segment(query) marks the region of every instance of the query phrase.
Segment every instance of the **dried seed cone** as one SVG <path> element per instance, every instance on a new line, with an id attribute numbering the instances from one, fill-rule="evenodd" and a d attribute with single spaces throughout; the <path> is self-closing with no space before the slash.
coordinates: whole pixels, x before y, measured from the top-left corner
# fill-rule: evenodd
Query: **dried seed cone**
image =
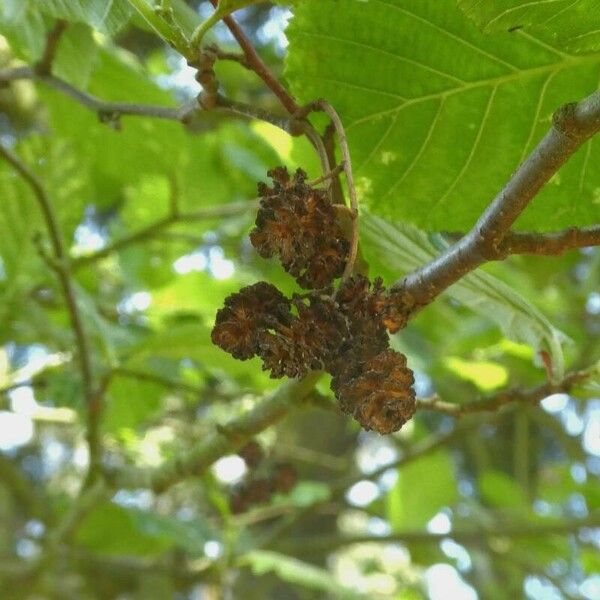
<path id="1" fill-rule="evenodd" d="M 272 189 L 261 183 L 258 188 L 261 199 L 255 228 L 250 235 L 251 242 L 261 256 L 265 258 L 278 257 L 285 270 L 292 275 L 304 289 L 321 289 L 343 274 L 349 248 L 349 244 L 337 222 L 335 210 L 325 191 L 311 187 L 306 182 L 306 173 L 298 169 L 292 179 L 285 167 L 279 167 L 268 172 L 274 183 Z"/>
<path id="2" fill-rule="evenodd" d="M 242 458 L 249 469 L 255 469 L 264 458 L 264 453 L 260 444 L 255 440 L 251 440 L 239 450 L 237 454 Z"/>
<path id="3" fill-rule="evenodd" d="M 335 377 L 332 385 L 343 411 L 351 415 L 367 430 L 374 430 L 382 434 L 388 434 L 397 430 L 412 417 L 416 409 L 415 393 L 412 387 L 414 380 L 413 373 L 406 365 L 406 358 L 403 354 L 387 349 L 363 364 L 359 371 L 348 370 Z"/>
<path id="4" fill-rule="evenodd" d="M 312 370 L 327 369 L 333 356 L 337 356 L 344 341 L 344 335 L 347 329 L 345 321 L 331 300 L 310 295 L 307 303 L 298 297 L 294 298 L 293 302 L 299 316 L 293 317 L 288 326 L 281 326 L 260 333 L 259 352 L 264 362 L 263 369 L 271 371 L 271 377 L 278 378 L 283 376 L 294 377 L 302 377 Z"/>
<path id="5" fill-rule="evenodd" d="M 212 331 L 211 338 L 212 342 L 238 359 L 243 360 L 251 358 L 259 352 L 259 339 L 261 330 L 273 321 L 287 323 L 291 320 L 290 307 L 290 301 L 274 286 L 265 282 L 259 282 L 253 285 L 242 288 L 238 293 L 233 294 L 226 298 L 224 307 L 217 312 L 215 325 Z"/>
<path id="6" fill-rule="evenodd" d="M 390 293 L 386 291 L 381 278 L 377 278 L 371 283 L 369 279 L 362 275 L 356 275 L 341 284 L 336 297 L 342 311 L 350 316 L 358 316 L 364 319 L 368 318 L 379 321 L 390 333 L 395 333 L 406 325 L 408 319 L 409 311 L 405 305 L 401 294 L 397 292 Z"/>
<path id="7" fill-rule="evenodd" d="M 296 469 L 290 463 L 280 463 L 275 465 L 275 466 L 272 478 L 273 486 L 274 490 L 280 493 L 285 494 L 289 493 L 295 486 L 297 482 L 298 476 Z"/>

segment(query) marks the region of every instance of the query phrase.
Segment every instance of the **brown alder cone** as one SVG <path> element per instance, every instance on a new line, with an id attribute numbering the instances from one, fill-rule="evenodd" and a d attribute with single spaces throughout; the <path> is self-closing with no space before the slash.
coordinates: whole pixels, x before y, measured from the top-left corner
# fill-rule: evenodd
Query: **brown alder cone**
<path id="1" fill-rule="evenodd" d="M 259 334 L 262 328 L 275 321 L 289 322 L 291 318 L 290 309 L 290 301 L 274 286 L 265 282 L 260 282 L 243 288 L 237 293 L 231 295 L 225 299 L 225 306 L 217 312 L 215 325 L 212 331 L 211 338 L 212 342 L 238 359 L 243 360 L 251 358 L 259 352 Z"/>
<path id="2" fill-rule="evenodd" d="M 336 219 L 336 212 L 325 191 L 312 187 L 306 183 L 306 173 L 299 168 L 292 179 L 285 167 L 278 167 L 267 172 L 273 181 L 273 188 L 269 187 L 265 184 L 259 184 L 258 189 L 261 199 L 255 228 L 250 235 L 251 242 L 261 256 L 265 258 L 278 257 L 285 270 L 295 277 L 300 286 L 309 289 L 319 289 L 325 287 L 342 275 L 349 249 L 349 243 Z"/>
<path id="3" fill-rule="evenodd" d="M 272 188 L 260 183 L 261 204 L 250 240 L 263 257 L 277 256 L 284 267 L 302 286 L 319 290 L 288 299 L 272 285 L 262 281 L 226 298 L 224 308 L 218 311 L 212 335 L 213 342 L 234 356 L 243 360 L 258 355 L 272 378 L 290 377 L 299 378 L 314 370 L 324 370 L 333 375 L 332 387 L 344 411 L 354 416 L 364 428 L 389 433 L 398 429 L 411 417 L 415 409 L 412 372 L 407 368 L 405 356 L 389 349 L 388 331 L 394 333 L 406 325 L 411 308 L 399 292 L 386 292 L 380 277 L 371 282 L 365 275 L 356 275 L 340 283 L 335 292 L 331 282 L 343 273 L 349 245 L 336 219 L 336 213 L 325 192 L 306 185 L 306 174 L 299 169 L 292 179 L 285 168 L 279 167 L 268 172 L 274 183 Z"/>
<path id="4" fill-rule="evenodd" d="M 382 323 L 384 327 L 392 333 L 395 333 L 406 325 L 410 309 L 404 305 L 401 294 L 397 292 L 387 293 L 380 277 L 376 278 L 372 284 L 368 278 L 363 275 L 356 275 L 341 284 L 336 294 L 336 299 L 343 312 L 349 315 L 359 315 L 363 318 L 375 319 Z"/>
<path id="5" fill-rule="evenodd" d="M 274 493 L 287 494 L 293 489 L 297 482 L 298 476 L 294 466 L 286 462 L 282 462 L 274 465 L 270 476 L 264 477 L 254 478 L 238 485 L 234 489 L 230 494 L 229 503 L 232 513 L 239 514 L 247 511 L 251 506 L 259 504 L 264 504 L 270 501 Z"/>
<path id="6" fill-rule="evenodd" d="M 264 362 L 263 369 L 271 371 L 271 377 L 278 378 L 283 376 L 294 377 L 302 377 L 312 370 L 327 369 L 332 357 L 338 353 L 347 333 L 346 322 L 331 299 L 309 294 L 306 301 L 296 295 L 292 302 L 297 311 L 297 317 L 293 317 L 289 325 L 278 325 L 267 331 L 261 331 L 259 339 L 259 353 Z"/>
<path id="7" fill-rule="evenodd" d="M 244 497 L 242 490 L 240 489 L 232 493 L 229 499 L 229 503 L 230 509 L 233 514 L 239 514 L 243 513 L 247 511 L 249 507 L 248 503 Z"/>
<path id="8" fill-rule="evenodd" d="M 254 504 L 262 504 L 269 501 L 273 493 L 273 486 L 271 481 L 266 478 L 260 478 L 249 481 L 245 484 L 242 492 L 247 503 L 251 505 Z"/>
<path id="9" fill-rule="evenodd" d="M 359 371 L 348 371 L 337 379 L 334 389 L 343 411 L 351 415 L 367 430 L 374 430 L 382 434 L 388 434 L 397 430 L 412 417 L 416 409 L 415 393 L 412 387 L 414 380 L 412 371 L 406 367 L 406 357 L 400 353 L 388 349 L 364 363 Z"/>
<path id="10" fill-rule="evenodd" d="M 296 485 L 298 477 L 296 469 L 290 463 L 279 463 L 275 465 L 272 480 L 274 490 L 280 493 L 285 494 L 289 493 Z"/>
<path id="11" fill-rule="evenodd" d="M 334 376 L 334 382 L 341 377 L 348 377 L 351 373 L 360 371 L 364 362 L 388 348 L 389 342 L 385 327 L 383 310 L 386 300 L 383 287 L 380 279 L 376 279 L 371 290 L 371 284 L 367 277 L 360 275 L 353 277 L 341 284 L 335 296 L 340 313 L 344 315 L 347 326 L 346 342 L 339 348 L 338 352 L 333 354 L 329 369 Z"/>
<path id="12" fill-rule="evenodd" d="M 255 440 L 251 440 L 239 450 L 237 454 L 242 458 L 249 469 L 255 469 L 264 458 L 264 453 L 260 444 Z"/>
<path id="13" fill-rule="evenodd" d="M 333 375 L 332 388 L 340 401 L 342 410 L 355 417 L 364 428 L 386 433 L 397 430 L 414 412 L 413 376 L 403 355 L 390 350 L 386 328 L 391 322 L 394 328 L 405 324 L 406 317 L 399 302 L 390 307 L 390 295 L 386 294 L 380 278 L 372 284 L 365 276 L 355 276 L 342 283 L 334 295 L 330 289 L 327 294 L 314 292 L 288 300 L 272 285 L 262 282 L 246 287 L 226 299 L 224 308 L 219 310 L 212 334 L 213 342 L 236 357 L 243 359 L 258 355 L 263 359 L 263 370 L 268 370 L 273 378 L 305 376 L 310 370 L 325 370 Z"/>

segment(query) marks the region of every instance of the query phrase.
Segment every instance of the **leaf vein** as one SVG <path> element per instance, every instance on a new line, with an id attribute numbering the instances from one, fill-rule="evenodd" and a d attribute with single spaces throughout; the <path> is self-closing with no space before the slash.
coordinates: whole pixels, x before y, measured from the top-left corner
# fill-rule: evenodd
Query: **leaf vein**
<path id="1" fill-rule="evenodd" d="M 390 119 L 390 123 L 385 132 L 380 138 L 378 142 L 374 147 L 367 157 L 356 170 L 358 172 L 368 164 L 373 158 L 377 152 L 385 142 L 389 136 L 395 125 L 398 119 L 399 113 L 397 113 L 394 117 Z"/>
<path id="2" fill-rule="evenodd" d="M 423 140 L 419 148 L 415 154 L 410 164 L 400 177 L 388 190 L 382 197 L 382 199 L 390 195 L 396 189 L 397 189 L 416 165 L 425 151 L 433 135 L 433 132 L 441 114 L 445 99 L 446 98 L 441 98 L 438 108 L 431 122 L 426 135 Z"/>
<path id="3" fill-rule="evenodd" d="M 491 59 L 509 69 L 512 71 L 516 71 L 520 70 L 516 66 L 485 50 L 477 46 L 455 34 L 426 19 L 415 13 L 410 12 L 406 8 L 381 0 L 373 0 L 398 11 L 435 29 L 443 33 L 449 37 L 474 51 Z"/>
<path id="4" fill-rule="evenodd" d="M 467 159 L 453 181 L 442 196 L 437 200 L 432 208 L 434 210 L 449 196 L 464 176 L 472 162 L 473 158 L 480 143 L 483 131 L 487 122 L 496 94 L 498 88 L 497 86 L 492 89 L 480 122 L 480 124 Z"/>
<path id="5" fill-rule="evenodd" d="M 524 143 L 522 155 L 519 160 L 519 165 L 524 160 L 535 133 L 544 99 L 549 84 L 556 74 L 558 72 L 556 71 L 550 73 L 545 80 L 540 93 L 536 107 L 529 134 L 525 144 Z"/>
<path id="6" fill-rule="evenodd" d="M 312 32 L 299 31 L 295 33 L 305 36 L 324 39 L 349 45 L 355 46 L 383 54 L 431 72 L 460 84 L 466 84 L 465 80 L 459 78 L 451 74 L 439 70 L 426 64 L 421 62 L 378 47 L 354 40 L 339 37 L 328 34 Z"/>
<path id="7" fill-rule="evenodd" d="M 492 19 L 488 22 L 486 27 L 488 28 L 493 25 L 493 24 L 507 15 L 532 6 L 537 6 L 545 4 L 553 4 L 557 2 L 564 2 L 564 0 L 538 0 L 513 6 L 499 13 Z"/>

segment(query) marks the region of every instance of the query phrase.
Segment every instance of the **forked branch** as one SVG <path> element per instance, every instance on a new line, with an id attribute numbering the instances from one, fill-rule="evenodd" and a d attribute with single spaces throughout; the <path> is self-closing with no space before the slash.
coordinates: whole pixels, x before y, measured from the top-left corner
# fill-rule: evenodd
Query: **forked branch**
<path id="1" fill-rule="evenodd" d="M 596 230 L 579 233 L 563 233 L 556 236 L 535 239 L 521 234 L 509 234 L 512 225 L 527 206 L 562 165 L 588 140 L 600 130 L 600 90 L 580 102 L 564 105 L 554 114 L 552 127 L 487 208 L 472 229 L 460 240 L 431 262 L 397 282 L 393 288 L 403 291 L 407 299 L 417 308 L 429 303 L 448 287 L 486 261 L 503 259 L 512 250 L 523 249 L 527 252 L 534 248 L 556 248 L 559 241 L 570 241 L 575 248 L 585 237 L 585 243 L 598 239 Z"/>

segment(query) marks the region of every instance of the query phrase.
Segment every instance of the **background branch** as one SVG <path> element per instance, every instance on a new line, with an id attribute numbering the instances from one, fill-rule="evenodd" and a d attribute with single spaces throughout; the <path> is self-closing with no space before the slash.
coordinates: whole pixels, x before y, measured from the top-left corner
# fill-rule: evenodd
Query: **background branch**
<path id="1" fill-rule="evenodd" d="M 374 535 L 338 536 L 312 536 L 308 538 L 298 538 L 283 546 L 284 550 L 296 553 L 306 552 L 331 551 L 346 545 L 362 543 L 413 543 L 417 542 L 432 543 L 437 543 L 445 539 L 452 539 L 461 544 L 477 544 L 486 543 L 489 538 L 508 538 L 512 539 L 535 538 L 552 535 L 561 535 L 576 534 L 583 529 L 600 527 L 600 512 L 596 511 L 581 519 L 568 519 L 533 525 L 529 522 L 505 524 L 488 528 L 480 527 L 467 530 L 458 530 L 442 534 L 423 531 L 407 531 L 378 536 Z"/>
<path id="2" fill-rule="evenodd" d="M 505 405 L 517 403 L 524 404 L 536 404 L 550 395 L 557 393 L 567 393 L 578 384 L 590 378 L 596 370 L 596 366 L 591 369 L 573 372 L 566 375 L 562 381 L 556 384 L 550 382 L 528 389 L 515 388 L 503 391 L 488 397 L 482 398 L 469 403 L 461 404 L 443 401 L 436 395 L 426 398 L 421 398 L 417 400 L 419 409 L 431 410 L 458 417 L 477 412 L 495 412 Z"/>
<path id="3" fill-rule="evenodd" d="M 317 371 L 300 380 L 290 380 L 284 383 L 253 409 L 207 435 L 200 443 L 184 455 L 175 458 L 156 468 L 126 468 L 114 470 L 106 470 L 107 479 L 113 487 L 130 489 L 141 488 L 148 488 L 160 493 L 181 480 L 194 476 L 199 476 L 218 459 L 239 449 L 254 435 L 278 422 L 292 406 L 300 403 L 311 391 L 320 375 Z"/>
<path id="4" fill-rule="evenodd" d="M 152 105 L 122 102 L 115 102 L 105 101 L 88 93 L 82 91 L 63 80 L 53 75 L 41 73 L 29 67 L 16 67 L 18 68 L 0 70 L 0 82 L 7 82 L 21 80 L 32 80 L 39 81 L 68 96 L 83 106 L 98 113 L 99 117 L 103 120 L 117 119 L 121 116 L 133 116 L 148 117 L 185 122 L 192 114 L 200 109 L 195 101 L 175 108 Z"/>
<path id="5" fill-rule="evenodd" d="M 137 231 L 119 239 L 99 250 L 73 259 L 72 268 L 77 269 L 95 262 L 104 258 L 127 247 L 143 242 L 160 234 L 167 228 L 176 223 L 182 223 L 200 220 L 226 217 L 244 213 L 258 208 L 258 200 L 231 202 L 223 205 L 210 206 L 184 213 L 174 212 Z"/>
<path id="6" fill-rule="evenodd" d="M 13 152 L 4 145 L 0 143 L 0 157 L 10 164 L 16 172 L 31 189 L 42 211 L 50 239 L 54 260 L 52 264 L 61 285 L 74 334 L 84 391 L 88 412 L 88 428 L 87 433 L 90 452 L 90 473 L 94 473 L 97 469 L 100 458 L 99 425 L 99 415 L 101 408 L 100 399 L 94 389 L 90 347 L 85 332 L 82 317 L 77 303 L 75 287 L 72 281 L 68 261 L 68 256 L 64 247 L 58 221 L 56 217 L 50 200 L 44 187 L 32 170 Z"/>

